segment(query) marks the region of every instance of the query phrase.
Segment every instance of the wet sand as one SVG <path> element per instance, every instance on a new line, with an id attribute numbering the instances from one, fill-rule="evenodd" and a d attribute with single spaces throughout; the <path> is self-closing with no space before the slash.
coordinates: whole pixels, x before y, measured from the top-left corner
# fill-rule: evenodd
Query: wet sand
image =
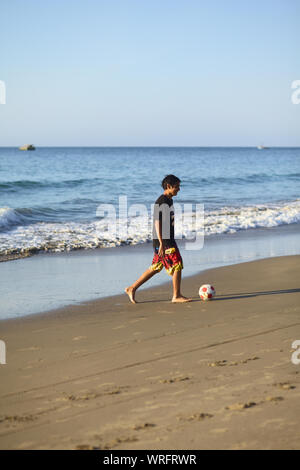
<path id="1" fill-rule="evenodd" d="M 300 256 L 284 256 L 217 268 L 183 279 L 183 294 L 194 298 L 192 303 L 171 304 L 171 284 L 142 290 L 136 296 L 138 304 L 132 305 L 125 294 L 68 307 L 45 313 L 0 322 L 0 339 L 5 341 L 7 350 L 7 365 L 0 365 L 0 449 L 300 449 L 300 366 L 292 363 L 292 342 L 300 339 Z M 200 301 L 197 293 L 200 284 L 213 283 L 218 295 L 212 302 Z"/>

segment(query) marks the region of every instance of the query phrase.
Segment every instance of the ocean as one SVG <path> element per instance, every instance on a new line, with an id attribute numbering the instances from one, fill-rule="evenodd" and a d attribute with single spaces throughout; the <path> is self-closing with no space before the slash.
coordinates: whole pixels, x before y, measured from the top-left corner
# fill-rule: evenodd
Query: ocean
<path id="1" fill-rule="evenodd" d="M 174 202 L 193 206 L 195 219 L 196 204 L 204 206 L 204 234 L 208 237 L 218 234 L 232 234 L 240 231 L 291 224 L 300 224 L 300 148 L 272 148 L 260 150 L 256 148 L 148 147 L 137 148 L 95 147 L 44 147 L 31 151 L 20 151 L 16 148 L 2 148 L 0 150 L 0 256 L 52 252 L 66 252 L 74 250 L 139 244 L 152 240 L 151 225 L 138 213 L 120 217 L 120 224 L 126 224 L 131 229 L 128 237 L 119 236 L 124 232 L 112 231 L 107 227 L 108 215 L 98 210 L 104 204 L 112 204 L 118 216 L 120 198 L 126 196 L 128 208 L 135 204 L 143 204 L 151 217 L 151 206 L 162 192 L 161 181 L 166 174 L 174 174 L 181 179 L 181 190 Z M 185 239 L 195 234 L 196 227 L 191 216 L 190 221 L 176 220 L 176 229 Z"/>

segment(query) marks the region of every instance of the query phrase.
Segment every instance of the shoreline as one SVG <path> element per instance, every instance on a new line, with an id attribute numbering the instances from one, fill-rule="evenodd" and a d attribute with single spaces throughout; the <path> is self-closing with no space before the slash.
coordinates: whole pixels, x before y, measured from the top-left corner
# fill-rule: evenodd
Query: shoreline
<path id="1" fill-rule="evenodd" d="M 59 251 L 59 252 L 48 250 L 40 250 L 36 248 L 28 249 L 29 251 L 5 254 L 0 254 L 0 263 L 4 263 L 10 261 L 15 261 L 20 259 L 42 256 L 62 256 L 78 254 L 88 254 L 101 252 L 104 250 L 125 249 L 129 249 L 146 246 L 153 241 L 148 239 L 147 242 L 142 242 L 134 244 L 127 244 L 125 243 L 121 245 L 108 247 L 82 248 L 78 248 L 70 250 Z M 288 230 L 292 231 L 296 229 L 297 226 L 300 226 L 300 222 L 292 222 L 294 223 L 284 224 L 272 227 L 260 227 L 241 229 L 232 233 L 224 233 L 208 235 L 205 235 L 205 239 L 212 241 L 220 239 L 225 239 L 231 236 L 255 236 L 256 233 L 259 234 L 264 232 L 282 230 Z M 178 241 L 182 244 L 187 241 L 182 240 Z M 187 243 L 189 243 L 188 239 Z"/>
<path id="2" fill-rule="evenodd" d="M 73 309 L 77 311 L 83 308 L 98 308 L 102 301 L 116 305 L 120 305 L 121 302 L 128 299 L 129 306 L 131 303 L 128 296 L 124 291 L 123 293 L 115 294 L 83 301 L 76 304 L 69 304 L 59 307 L 52 308 L 47 310 L 18 317 L 0 319 L 0 326 L 2 326 L 6 323 L 21 322 L 24 320 L 30 320 L 48 318 L 56 316 L 60 317 L 64 315 L 65 313 L 69 315 Z M 232 268 L 236 266 L 245 265 L 251 263 L 255 263 L 260 261 L 275 260 L 282 258 L 290 258 L 299 256 L 299 263 L 300 261 L 300 255 L 284 255 L 280 256 L 269 257 L 246 261 L 242 263 L 235 263 L 227 265 L 204 269 L 194 274 L 185 275 L 182 281 L 182 285 L 187 284 L 190 282 L 195 283 L 199 276 L 203 277 L 223 268 Z M 136 298 L 137 304 L 141 304 L 145 301 L 140 301 L 137 299 L 145 293 L 147 297 L 152 294 L 156 294 L 157 290 L 162 291 L 166 289 L 169 293 L 169 298 L 164 300 L 171 303 L 172 293 L 172 287 L 171 277 L 154 286 L 147 283 L 137 291 Z M 193 301 L 198 300 L 198 289 L 193 295 Z"/>
<path id="3" fill-rule="evenodd" d="M 183 291 L 194 300 L 185 304 L 173 304 L 169 301 L 171 286 L 161 285 L 140 291 L 138 304 L 132 305 L 125 294 L 58 309 L 50 312 L 1 322 L 1 338 L 7 345 L 7 365 L 0 365 L 1 381 L 0 420 L 0 448 L 7 449 L 299 449 L 300 387 L 300 366 L 291 362 L 291 343 L 300 338 L 300 320 L 299 255 L 265 259 L 211 269 L 197 275 L 183 278 Z M 212 302 L 201 302 L 197 293 L 198 286 L 207 282 L 214 284 L 218 294 Z"/>
<path id="4" fill-rule="evenodd" d="M 10 318 L 18 318 L 29 315 L 52 310 L 69 305 L 79 305 L 86 302 L 114 295 L 122 294 L 124 288 L 132 283 L 150 264 L 153 256 L 152 247 L 148 243 L 133 246 L 77 251 L 67 253 L 48 253 L 13 261 L 9 263 L 1 263 L 1 270 L 2 280 L 0 288 L 0 295 L 2 300 L 1 321 Z M 298 223 L 294 225 L 268 229 L 250 229 L 246 231 L 228 235 L 217 235 L 205 238 L 203 250 L 186 250 L 184 242 L 178 243 L 184 262 L 183 279 L 208 269 L 252 260 L 278 256 L 294 255 L 300 253 Z M 154 277 L 140 289 L 140 292 L 151 287 L 162 285 L 170 281 L 169 275 L 163 272 Z"/>

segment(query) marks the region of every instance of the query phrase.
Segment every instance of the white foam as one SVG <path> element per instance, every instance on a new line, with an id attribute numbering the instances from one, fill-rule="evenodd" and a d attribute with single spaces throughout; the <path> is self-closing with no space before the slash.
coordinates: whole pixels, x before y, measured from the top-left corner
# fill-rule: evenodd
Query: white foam
<path id="1" fill-rule="evenodd" d="M 37 223 L 25 225 L 12 226 L 22 223 L 21 217 L 11 208 L 5 207 L 0 209 L 0 222 L 2 229 L 0 236 L 0 254 L 6 254 L 30 251 L 52 251 L 56 252 L 67 251 L 82 248 L 110 247 L 119 246 L 123 244 L 136 244 L 150 241 L 152 236 L 152 223 L 151 218 L 135 217 L 121 219 L 117 231 L 113 230 L 113 225 L 108 226 L 104 220 L 82 223 L 69 222 L 65 223 Z M 205 210 L 204 217 L 204 231 L 205 235 L 233 233 L 242 230 L 261 227 L 275 227 L 280 225 L 300 222 L 300 199 L 289 203 L 259 205 L 239 207 L 225 207 L 215 210 Z M 190 214 L 190 219 L 181 220 L 177 216 L 175 224 L 177 237 L 190 238 L 196 234 L 203 231 L 203 220 L 194 214 Z M 11 230 L 2 231 L 5 227 Z"/>
<path id="2" fill-rule="evenodd" d="M 207 235 L 219 233 L 233 233 L 241 230 L 245 230 L 250 228 L 271 227 L 275 227 L 281 225 L 300 222 L 300 200 L 299 200 L 288 203 L 248 206 L 237 208 L 225 207 L 218 211 L 212 211 L 209 213 L 205 214 L 205 232 Z"/>

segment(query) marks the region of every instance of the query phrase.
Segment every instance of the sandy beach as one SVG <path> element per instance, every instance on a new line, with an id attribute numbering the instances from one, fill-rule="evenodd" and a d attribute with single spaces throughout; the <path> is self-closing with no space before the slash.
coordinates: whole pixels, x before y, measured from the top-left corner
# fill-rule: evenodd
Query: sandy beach
<path id="1" fill-rule="evenodd" d="M 300 449 L 300 366 L 291 362 L 293 341 L 300 340 L 300 256 L 284 256 L 217 268 L 183 279 L 183 293 L 194 298 L 192 303 L 177 305 L 171 304 L 171 283 L 137 292 L 137 305 L 131 304 L 125 294 L 63 308 L 50 312 L 0 322 L 0 339 L 6 342 L 7 364 L 1 366 L 0 449 Z M 201 302 L 197 294 L 200 284 L 213 283 L 218 295 L 212 302 Z"/>

